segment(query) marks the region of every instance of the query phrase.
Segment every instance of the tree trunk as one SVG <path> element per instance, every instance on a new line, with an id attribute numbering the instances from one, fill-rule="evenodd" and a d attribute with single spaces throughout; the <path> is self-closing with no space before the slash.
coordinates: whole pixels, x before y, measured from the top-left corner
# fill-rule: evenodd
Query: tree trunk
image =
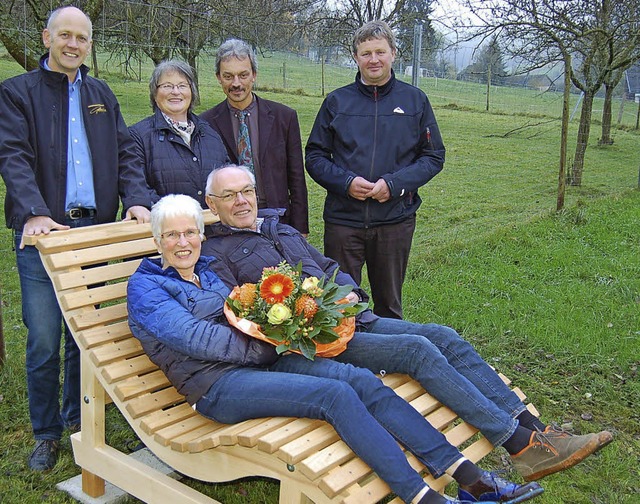
<path id="1" fill-rule="evenodd" d="M 10 30 L 4 31 L 0 30 L 0 41 L 4 46 L 7 51 L 15 61 L 21 65 L 26 71 L 29 71 L 38 68 L 39 62 L 39 54 L 33 53 L 28 47 L 25 52 L 25 47 L 21 40 L 21 38 L 12 34 Z"/>
<path id="2" fill-rule="evenodd" d="M 609 83 L 605 83 L 605 97 L 602 118 L 602 122 L 601 137 L 598 142 L 599 145 L 610 145 L 614 143 L 613 139 L 611 137 L 612 108 L 612 102 L 614 87 Z"/>
<path id="3" fill-rule="evenodd" d="M 587 147 L 589 138 L 594 94 L 593 90 L 587 90 L 584 94 L 582 106 L 575 155 L 570 180 L 570 185 L 575 186 L 581 186 L 585 154 Z"/>

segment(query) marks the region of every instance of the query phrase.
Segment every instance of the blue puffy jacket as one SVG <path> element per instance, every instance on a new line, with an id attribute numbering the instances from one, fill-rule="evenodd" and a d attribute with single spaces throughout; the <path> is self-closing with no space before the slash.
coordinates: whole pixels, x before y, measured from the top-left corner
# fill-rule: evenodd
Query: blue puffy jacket
<path id="1" fill-rule="evenodd" d="M 229 290 L 215 273 L 209 269 L 215 258 L 201 256 L 194 269 L 199 276 L 202 288 L 182 279 L 177 271 L 171 267 L 163 270 L 159 260 L 145 258 L 135 273 L 130 277 L 127 288 L 129 323 L 133 335 L 139 339 L 147 355 L 166 375 L 171 383 L 184 395 L 190 404 L 196 403 L 215 381 L 227 372 L 239 366 L 267 366 L 273 363 L 278 357 L 274 346 L 247 336 L 227 324 L 223 311 L 223 306 Z"/>

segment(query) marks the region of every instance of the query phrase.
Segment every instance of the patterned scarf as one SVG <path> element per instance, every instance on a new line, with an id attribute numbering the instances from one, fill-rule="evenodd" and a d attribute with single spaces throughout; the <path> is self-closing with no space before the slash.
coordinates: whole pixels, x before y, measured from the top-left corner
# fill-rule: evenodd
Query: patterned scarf
<path id="1" fill-rule="evenodd" d="M 195 128 L 195 124 L 191 121 L 181 122 L 183 121 L 176 121 L 167 116 L 164 112 L 161 113 L 174 132 L 181 136 L 187 145 L 190 145 L 191 136 Z"/>

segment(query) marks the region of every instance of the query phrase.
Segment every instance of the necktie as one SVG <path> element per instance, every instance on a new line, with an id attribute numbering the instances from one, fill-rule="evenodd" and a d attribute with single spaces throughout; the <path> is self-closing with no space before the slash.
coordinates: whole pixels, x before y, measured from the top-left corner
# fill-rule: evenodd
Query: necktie
<path id="1" fill-rule="evenodd" d="M 250 169 L 253 174 L 254 170 L 250 138 L 246 117 L 250 114 L 245 111 L 240 111 L 235 114 L 239 121 L 239 126 L 237 142 L 237 148 L 239 164 L 246 166 Z"/>

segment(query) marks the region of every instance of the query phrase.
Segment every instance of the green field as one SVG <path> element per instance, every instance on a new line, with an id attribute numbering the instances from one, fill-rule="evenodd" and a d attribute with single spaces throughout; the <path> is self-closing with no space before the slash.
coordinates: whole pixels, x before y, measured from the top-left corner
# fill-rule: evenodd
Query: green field
<path id="1" fill-rule="evenodd" d="M 545 495 L 534 501 L 543 504 L 633 504 L 639 501 L 640 385 L 637 369 L 640 359 L 640 249 L 639 132 L 634 130 L 636 104 L 626 103 L 623 127 L 613 131 L 614 145 L 597 147 L 599 102 L 595 103 L 592 137 L 587 150 L 582 188 L 568 187 L 564 211 L 555 213 L 559 155 L 560 103 L 558 95 L 511 88 L 495 88 L 490 113 L 484 112 L 485 88 L 481 85 L 425 78 L 420 84 L 431 97 L 447 149 L 445 170 L 420 191 L 423 199 L 405 289 L 405 317 L 421 322 L 434 321 L 451 325 L 476 345 L 482 355 L 523 389 L 541 412 L 544 420 L 570 425 L 578 433 L 607 428 L 615 433 L 616 442 L 571 471 L 544 479 Z M 0 503 L 74 502 L 54 487 L 56 483 L 78 473 L 66 438 L 60 463 L 50 474 L 32 474 L 24 463 L 32 447 L 24 373 L 24 331 L 20 319 L 19 291 L 10 231 L 0 228 L 0 268 L 7 363 L 0 373 Z M 259 84 L 265 97 L 289 104 L 298 111 L 304 143 L 321 102 L 321 67 L 302 58 L 271 55 L 260 59 Z M 129 125 L 150 114 L 146 82 L 152 66 L 144 65 L 142 82 L 122 76 L 115 62 L 102 62 L 102 75 L 116 92 Z M 193 484 L 223 503 L 257 504 L 277 502 L 277 484 L 264 480 L 247 480 L 223 485 Z M 219 102 L 223 96 L 212 73 L 212 61 L 200 62 L 201 111 Z M 309 179 L 311 230 L 310 240 L 318 246 L 322 243 L 322 190 Z M 119 419 L 116 411 L 108 412 L 112 422 L 106 436 L 125 449 L 136 444 L 134 435 Z M 327 91 L 350 81 L 354 70 L 327 66 L 324 77 Z M 0 80 L 20 72 L 19 66 L 0 56 Z M 505 469 L 501 449 L 484 466 Z M 575 149 L 576 119 L 571 122 L 569 154 Z M 286 61 L 287 93 L 273 91 L 283 87 L 282 67 Z"/>

